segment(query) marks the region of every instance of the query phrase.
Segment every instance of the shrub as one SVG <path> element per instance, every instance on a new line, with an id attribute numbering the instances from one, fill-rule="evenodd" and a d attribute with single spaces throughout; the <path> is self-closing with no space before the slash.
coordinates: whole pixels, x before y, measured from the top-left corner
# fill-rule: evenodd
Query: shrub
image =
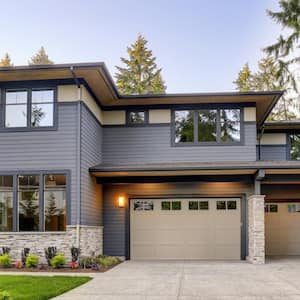
<path id="1" fill-rule="evenodd" d="M 9 254 L 10 250 L 10 248 L 8 247 L 2 247 L 2 254 Z"/>
<path id="2" fill-rule="evenodd" d="M 8 254 L 4 254 L 0 256 L 0 266 L 5 267 L 9 267 L 11 264 L 11 259 L 9 255 Z"/>
<path id="3" fill-rule="evenodd" d="M 53 258 L 57 255 L 57 251 L 56 247 L 49 247 L 44 249 L 45 253 L 46 261 L 47 259 L 48 266 L 51 266 L 51 262 L 52 258 Z"/>
<path id="4" fill-rule="evenodd" d="M 110 256 L 106 256 L 104 257 L 99 257 L 98 259 L 99 263 L 105 267 L 108 267 L 116 264 L 120 262 L 120 259 L 116 257 Z"/>
<path id="5" fill-rule="evenodd" d="M 79 259 L 79 265 L 80 267 L 85 269 L 86 268 L 91 268 L 93 264 L 94 263 L 96 262 L 96 258 L 92 256 L 81 256 Z"/>
<path id="6" fill-rule="evenodd" d="M 0 300 L 8 300 L 13 299 L 9 296 L 11 295 L 6 291 L 0 291 Z"/>
<path id="7" fill-rule="evenodd" d="M 51 259 L 51 266 L 53 266 L 55 268 L 62 268 L 66 263 L 66 261 L 63 254 L 59 254 L 55 256 Z"/>
<path id="8" fill-rule="evenodd" d="M 35 255 L 31 254 L 29 254 L 26 259 L 26 260 L 25 264 L 27 268 L 36 268 L 38 265 L 39 261 L 39 257 Z"/>

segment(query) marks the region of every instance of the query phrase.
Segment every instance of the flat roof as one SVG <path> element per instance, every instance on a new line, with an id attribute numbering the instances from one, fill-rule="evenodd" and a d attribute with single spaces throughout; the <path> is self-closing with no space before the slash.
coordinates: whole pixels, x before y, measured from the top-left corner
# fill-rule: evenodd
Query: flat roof
<path id="1" fill-rule="evenodd" d="M 257 121 L 258 125 L 263 124 L 272 109 L 283 93 L 282 91 L 246 92 L 200 93 L 185 93 L 150 95 L 120 95 L 116 86 L 108 70 L 103 62 L 96 62 L 94 63 L 76 63 L 45 65 L 39 65 L 4 67 L 0 67 L 0 82 L 43 80 L 71 79 L 75 77 L 79 79 L 83 79 L 88 85 L 99 104 L 104 109 L 116 109 L 129 106 L 141 106 L 166 107 L 170 105 L 199 104 L 224 103 L 255 103 L 257 108 Z"/>

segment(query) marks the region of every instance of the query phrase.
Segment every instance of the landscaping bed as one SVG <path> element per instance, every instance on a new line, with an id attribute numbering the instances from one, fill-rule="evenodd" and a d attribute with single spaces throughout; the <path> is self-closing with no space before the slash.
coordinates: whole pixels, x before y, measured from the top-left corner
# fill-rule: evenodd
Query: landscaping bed
<path id="1" fill-rule="evenodd" d="M 80 256 L 80 249 L 73 247 L 70 249 L 72 257 L 71 261 L 67 261 L 62 253 L 58 253 L 56 247 L 51 247 L 45 248 L 45 255 L 42 257 L 30 253 L 30 248 L 25 248 L 21 253 L 20 259 L 13 261 L 10 255 L 9 256 L 10 249 L 2 246 L 2 252 L 0 248 L 0 271 L 11 272 L 50 272 L 73 273 L 81 273 L 104 272 L 121 263 L 120 259 L 116 257 L 103 255 Z"/>

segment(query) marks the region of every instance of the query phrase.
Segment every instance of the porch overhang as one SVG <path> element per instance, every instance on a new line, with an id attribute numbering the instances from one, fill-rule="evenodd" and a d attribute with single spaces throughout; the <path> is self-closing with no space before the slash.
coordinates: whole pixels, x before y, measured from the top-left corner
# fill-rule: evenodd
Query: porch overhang
<path id="1" fill-rule="evenodd" d="M 148 180 L 152 181 L 156 179 L 166 180 L 167 177 L 172 181 L 181 180 L 185 178 L 190 179 L 196 179 L 197 177 L 206 179 L 214 177 L 220 179 L 224 178 L 227 179 L 251 177 L 255 178 L 255 176 L 259 170 L 264 170 L 266 176 L 277 174 L 280 175 L 300 175 L 300 162 L 284 161 L 256 161 L 254 162 L 237 162 L 203 163 L 185 163 L 163 164 L 141 164 L 119 165 L 108 165 L 102 164 L 90 168 L 90 173 L 97 178 L 99 182 L 119 181 L 119 182 L 134 178 L 141 178 L 145 181 Z"/>

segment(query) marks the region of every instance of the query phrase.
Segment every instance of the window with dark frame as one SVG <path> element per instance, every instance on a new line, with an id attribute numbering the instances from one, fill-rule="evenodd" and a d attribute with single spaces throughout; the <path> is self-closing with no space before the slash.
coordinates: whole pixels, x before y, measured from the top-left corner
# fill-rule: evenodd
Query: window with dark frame
<path id="1" fill-rule="evenodd" d="M 194 144 L 199 145 L 207 143 L 210 144 L 215 144 L 238 143 L 241 141 L 241 110 L 239 109 L 210 109 L 188 110 L 178 110 L 174 111 L 174 140 L 175 144 Z"/>
<path id="2" fill-rule="evenodd" d="M 67 176 L 65 173 L 45 174 L 37 173 L 39 174 L 0 175 L 0 232 L 11 232 L 15 231 L 24 232 L 64 231 L 66 230 L 66 223 L 67 214 L 66 210 L 67 196 Z M 16 185 L 14 185 L 14 178 L 16 178 Z"/>
<path id="3" fill-rule="evenodd" d="M 289 136 L 290 142 L 290 159 L 293 160 L 300 160 L 300 134 L 292 134 Z"/>
<path id="4" fill-rule="evenodd" d="M 51 89 L 34 89 L 6 90 L 5 95 L 5 128 L 31 128 L 54 127 L 54 89 L 50 88 Z"/>
<path id="5" fill-rule="evenodd" d="M 66 176 L 62 174 L 48 174 L 44 176 L 44 213 L 45 231 L 66 231 Z"/>
<path id="6" fill-rule="evenodd" d="M 13 229 L 13 176 L 0 176 L 0 231 L 3 232 L 8 231 L 12 231 Z"/>
<path id="7" fill-rule="evenodd" d="M 129 124 L 145 124 L 146 122 L 146 112 L 144 111 L 129 111 L 128 116 L 128 120 Z"/>

